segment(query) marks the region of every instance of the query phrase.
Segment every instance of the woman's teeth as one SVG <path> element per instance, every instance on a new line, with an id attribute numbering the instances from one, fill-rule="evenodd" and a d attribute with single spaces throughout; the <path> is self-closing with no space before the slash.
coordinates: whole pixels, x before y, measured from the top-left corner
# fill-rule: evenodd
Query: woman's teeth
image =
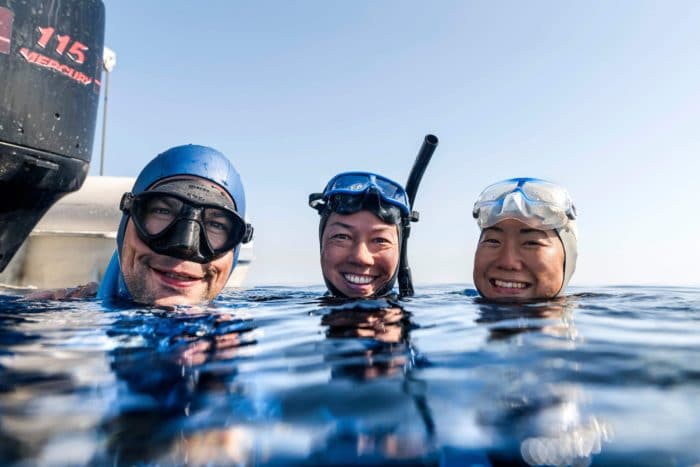
<path id="1" fill-rule="evenodd" d="M 362 285 L 368 284 L 375 280 L 373 276 L 362 275 L 348 274 L 344 274 L 343 276 L 345 280 L 353 284 Z"/>
<path id="2" fill-rule="evenodd" d="M 494 279 L 493 282 L 496 287 L 505 288 L 509 288 L 522 289 L 527 288 L 528 284 L 523 282 L 505 281 Z"/>

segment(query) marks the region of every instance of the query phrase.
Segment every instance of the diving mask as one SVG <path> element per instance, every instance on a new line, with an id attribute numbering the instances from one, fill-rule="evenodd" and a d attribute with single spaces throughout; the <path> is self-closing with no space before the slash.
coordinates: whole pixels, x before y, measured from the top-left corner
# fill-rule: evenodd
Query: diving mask
<path id="1" fill-rule="evenodd" d="M 203 180 L 185 179 L 178 179 L 161 184 L 135 196 L 131 193 L 125 193 L 122 198 L 120 209 L 131 216 L 140 239 L 150 248 L 157 253 L 203 264 L 220 257 L 234 249 L 237 244 L 250 242 L 254 229 L 238 214 L 232 201 L 214 185 Z"/>
<path id="2" fill-rule="evenodd" d="M 505 219 L 516 219 L 533 228 L 542 230 L 559 229 L 576 219 L 576 209 L 567 190 L 557 184 L 536 178 L 513 178 L 489 186 L 480 194 L 474 206 L 472 213 L 481 230 L 492 226 Z"/>
<path id="3" fill-rule="evenodd" d="M 366 201 L 369 196 L 375 195 L 380 209 L 386 204 L 385 208 L 394 207 L 398 209 L 403 217 L 407 217 L 416 220 L 417 214 L 411 212 L 408 197 L 405 190 L 400 184 L 380 175 L 367 172 L 345 172 L 337 175 L 330 180 L 322 193 L 314 193 L 309 196 L 309 205 L 320 212 L 326 209 L 341 214 L 352 214 L 366 208 Z"/>

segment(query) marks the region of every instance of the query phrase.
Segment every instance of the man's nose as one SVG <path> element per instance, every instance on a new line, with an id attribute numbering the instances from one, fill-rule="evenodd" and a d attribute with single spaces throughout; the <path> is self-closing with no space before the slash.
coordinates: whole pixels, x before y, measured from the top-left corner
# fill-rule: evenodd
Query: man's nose
<path id="1" fill-rule="evenodd" d="M 518 245 L 514 242 L 510 242 L 506 241 L 500 251 L 497 260 L 497 266 L 502 269 L 509 270 L 520 270 L 522 267 L 522 257 Z"/>
<path id="2" fill-rule="evenodd" d="M 362 241 L 354 244 L 350 252 L 349 260 L 355 263 L 365 265 L 372 265 L 374 262 L 374 257 L 368 246 L 366 242 Z"/>

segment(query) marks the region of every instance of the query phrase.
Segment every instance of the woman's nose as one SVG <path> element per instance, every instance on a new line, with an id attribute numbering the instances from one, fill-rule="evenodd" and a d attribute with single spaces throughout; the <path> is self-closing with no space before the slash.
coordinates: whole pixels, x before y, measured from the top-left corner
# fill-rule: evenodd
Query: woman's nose
<path id="1" fill-rule="evenodd" d="M 372 265 L 374 262 L 374 258 L 372 253 L 368 247 L 367 243 L 363 241 L 354 244 L 350 252 L 350 261 L 354 262 L 358 264 L 367 265 Z"/>
<path id="2" fill-rule="evenodd" d="M 502 269 L 509 270 L 520 270 L 523 264 L 521 255 L 518 247 L 515 242 L 505 242 L 499 253 L 497 260 L 497 266 Z"/>

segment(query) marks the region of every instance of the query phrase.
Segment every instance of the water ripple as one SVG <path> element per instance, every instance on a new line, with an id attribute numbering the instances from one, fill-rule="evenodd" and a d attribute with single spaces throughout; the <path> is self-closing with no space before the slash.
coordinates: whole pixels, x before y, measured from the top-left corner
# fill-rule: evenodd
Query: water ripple
<path id="1" fill-rule="evenodd" d="M 324 300 L 322 288 L 266 287 L 227 291 L 209 307 L 165 309 L 119 305 L 107 307 L 95 300 L 29 302 L 12 293 L 0 296 L 0 464 L 273 465 L 419 465 L 510 464 L 689 465 L 700 461 L 698 407 L 700 390 L 700 289 L 665 287 L 608 287 L 592 290 L 577 288 L 564 300 L 515 306 L 486 304 L 473 289 L 456 285 L 422 288 L 411 299 L 360 302 Z"/>

